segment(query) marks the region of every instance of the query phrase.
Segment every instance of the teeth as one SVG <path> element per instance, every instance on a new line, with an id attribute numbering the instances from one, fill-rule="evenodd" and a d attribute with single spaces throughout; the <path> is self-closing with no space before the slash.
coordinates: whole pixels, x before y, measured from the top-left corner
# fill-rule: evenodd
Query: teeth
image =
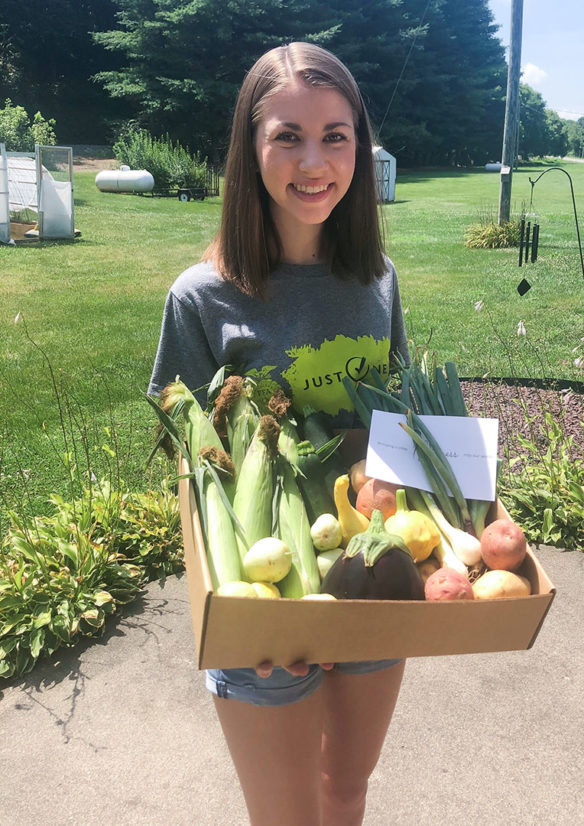
<path id="1" fill-rule="evenodd" d="M 302 192 L 308 194 L 315 194 L 324 191 L 328 189 L 328 185 L 313 186 L 309 186 L 296 184 L 295 187 L 297 191 Z"/>

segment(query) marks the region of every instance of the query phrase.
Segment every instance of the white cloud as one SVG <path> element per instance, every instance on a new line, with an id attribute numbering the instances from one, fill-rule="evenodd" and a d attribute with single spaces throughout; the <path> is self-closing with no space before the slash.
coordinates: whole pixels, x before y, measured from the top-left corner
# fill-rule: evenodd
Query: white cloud
<path id="1" fill-rule="evenodd" d="M 522 67 L 522 81 L 536 90 L 543 82 L 548 76 L 547 72 L 532 63 L 528 63 Z"/>
<path id="2" fill-rule="evenodd" d="M 584 116 L 584 114 L 579 114 L 575 112 L 558 109 L 557 113 L 560 118 L 567 120 L 573 120 L 575 121 Z"/>

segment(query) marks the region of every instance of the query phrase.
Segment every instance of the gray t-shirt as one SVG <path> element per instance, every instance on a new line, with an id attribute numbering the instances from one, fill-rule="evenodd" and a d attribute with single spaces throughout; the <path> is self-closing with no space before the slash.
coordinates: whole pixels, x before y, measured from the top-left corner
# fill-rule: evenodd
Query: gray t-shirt
<path id="1" fill-rule="evenodd" d="M 409 361 L 408 349 L 396 274 L 388 258 L 385 276 L 364 287 L 355 280 L 343 281 L 330 274 L 324 265 L 282 265 L 270 275 L 266 301 L 246 295 L 219 276 L 211 263 L 203 262 L 189 268 L 179 276 L 169 291 L 164 310 L 160 340 L 148 392 L 155 395 L 178 376 L 191 390 L 196 391 L 208 383 L 220 366 L 229 365 L 239 374 L 250 374 L 259 380 L 272 379 L 282 386 L 299 412 L 308 404 L 329 414 L 335 427 L 352 427 L 355 420 L 353 409 L 341 379 L 348 375 L 355 380 L 364 378 L 373 364 L 385 378 L 389 373 L 390 351 L 400 353 Z M 203 405 L 206 400 L 205 391 L 196 394 Z"/>

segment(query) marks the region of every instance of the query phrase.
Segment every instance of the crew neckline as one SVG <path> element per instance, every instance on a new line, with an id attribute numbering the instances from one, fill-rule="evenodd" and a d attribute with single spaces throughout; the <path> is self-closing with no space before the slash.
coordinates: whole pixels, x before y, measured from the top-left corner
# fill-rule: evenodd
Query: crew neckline
<path id="1" fill-rule="evenodd" d="M 292 275 L 313 276 L 328 275 L 328 269 L 326 264 L 322 262 L 316 263 L 299 264 L 295 263 L 281 262 L 272 274 L 276 276 L 294 274 Z"/>

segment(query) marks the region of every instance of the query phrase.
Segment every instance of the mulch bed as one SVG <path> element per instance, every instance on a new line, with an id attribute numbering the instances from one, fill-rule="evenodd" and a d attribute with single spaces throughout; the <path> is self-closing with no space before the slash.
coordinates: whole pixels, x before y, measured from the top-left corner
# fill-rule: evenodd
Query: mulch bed
<path id="1" fill-rule="evenodd" d="M 571 388 L 559 389 L 526 386 L 493 381 L 486 382 L 462 380 L 461 384 L 464 397 L 469 411 L 472 415 L 499 418 L 499 438 L 500 456 L 504 455 L 506 448 L 512 458 L 522 452 L 518 438 L 519 434 L 529 439 L 540 448 L 542 455 L 547 448 L 548 442 L 544 425 L 545 414 L 549 413 L 560 425 L 565 436 L 572 436 L 574 445 L 573 456 L 580 459 L 584 458 L 584 395 Z"/>

